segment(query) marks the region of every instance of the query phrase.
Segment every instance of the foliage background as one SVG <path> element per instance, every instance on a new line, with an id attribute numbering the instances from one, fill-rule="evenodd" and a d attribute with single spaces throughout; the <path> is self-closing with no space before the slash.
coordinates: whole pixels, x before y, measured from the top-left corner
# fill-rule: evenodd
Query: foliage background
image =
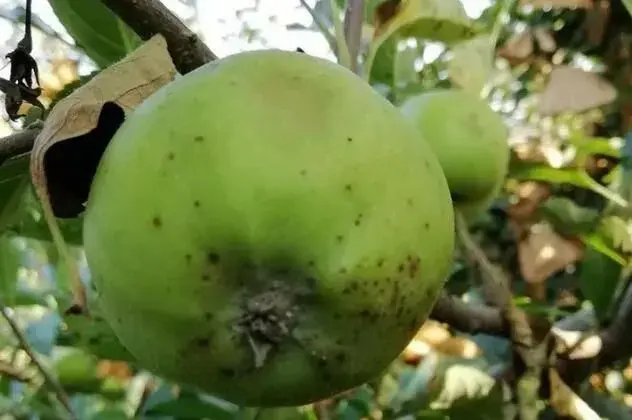
<path id="1" fill-rule="evenodd" d="M 632 346 L 626 322 L 632 312 L 628 289 L 632 244 L 629 202 L 632 143 L 630 93 L 632 20 L 620 0 L 480 1 L 463 0 L 463 5 L 482 31 L 499 31 L 492 67 L 479 66 L 467 55 L 457 56 L 439 40 L 418 39 L 387 55 L 377 56 L 371 82 L 393 102 L 425 89 L 471 83 L 472 78 L 481 77 L 492 108 L 503 115 L 511 128 L 512 162 L 504 193 L 471 231 L 485 253 L 510 278 L 516 305 L 528 312 L 535 325 L 553 326 L 558 340 L 574 341 L 574 330 L 602 338 L 601 348 L 589 343 L 579 349 L 587 359 L 604 351 L 608 356 L 575 382 L 563 377 L 571 389 L 561 404 L 549 398 L 554 393 L 543 391 L 540 418 L 632 418 L 632 367 L 629 362 Z M 77 418 L 96 420 L 126 419 L 341 418 L 514 419 L 517 409 L 511 382 L 515 372 L 513 347 L 507 338 L 480 331 L 458 331 L 439 321 L 429 321 L 383 377 L 337 398 L 306 407 L 271 410 L 246 410 L 139 370 L 99 320 L 93 323 L 63 314 L 68 281 L 28 180 L 28 157 L 22 156 L 5 161 L 0 153 L 0 292 L 5 319 L 15 319 L 28 346 L 6 321 L 0 325 L 0 419 L 56 419 L 69 417 L 58 395 L 28 354 L 34 352 L 61 385 Z M 134 33 L 112 15 L 103 14 L 96 2 L 34 1 L 35 55 L 41 70 L 45 104 L 68 92 L 81 78 L 110 65 L 140 44 Z M 325 39 L 302 3 L 288 0 L 233 1 L 230 7 L 212 1 L 176 0 L 163 2 L 204 39 L 220 57 L 243 49 L 267 47 L 302 48 L 310 54 L 335 59 Z M 469 304 L 487 302 L 479 271 L 459 257 L 447 290 Z M 23 2 L 5 1 L 0 4 L 4 54 L 12 50 L 23 34 Z M 89 287 L 89 275 L 81 249 L 80 219 L 61 222 L 84 281 Z M 331 26 L 329 1 L 306 2 L 327 28 Z M 10 123 L 4 114 L 3 135 L 23 129 L 23 124 Z M 364 30 L 367 40 L 372 32 L 370 12 Z"/>

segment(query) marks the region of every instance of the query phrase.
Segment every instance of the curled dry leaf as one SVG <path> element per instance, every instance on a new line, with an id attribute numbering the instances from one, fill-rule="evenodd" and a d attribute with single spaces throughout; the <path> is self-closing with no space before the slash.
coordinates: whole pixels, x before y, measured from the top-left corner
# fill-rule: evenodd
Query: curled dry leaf
<path id="1" fill-rule="evenodd" d="M 174 79 L 176 71 L 167 49 L 166 41 L 161 35 L 157 35 L 119 62 L 106 69 L 58 103 L 51 111 L 45 122 L 43 129 L 35 141 L 31 166 L 31 174 L 38 191 L 43 193 L 41 199 L 50 201 L 53 212 L 57 217 L 76 217 L 83 209 L 83 203 L 86 199 L 92 174 L 109 139 L 102 139 L 103 131 L 117 131 L 109 127 L 100 127 L 100 122 L 109 119 L 107 113 L 117 114 L 124 118 L 125 113 L 130 111 L 161 87 Z M 111 121 L 112 125 L 118 126 L 123 121 Z M 117 113 L 116 108 L 122 109 Z"/>
<path id="2" fill-rule="evenodd" d="M 513 34 L 502 47 L 499 52 L 500 56 L 515 64 L 518 64 L 523 62 L 529 58 L 533 52 L 533 35 L 530 29 L 522 32 Z"/>
<path id="3" fill-rule="evenodd" d="M 527 181 L 521 183 L 515 190 L 516 202 L 509 206 L 507 211 L 511 219 L 519 225 L 527 223 L 534 214 L 542 202 L 546 200 L 551 194 L 551 187 L 547 184 L 536 181 Z"/>
<path id="4" fill-rule="evenodd" d="M 568 265 L 582 258 L 583 254 L 583 247 L 579 241 L 575 241 L 561 237 L 547 223 L 540 223 L 532 226 L 527 237 L 518 243 L 518 247 L 519 261 L 521 273 L 524 278 L 528 283 L 535 284 L 540 284 L 556 272 L 563 269 Z"/>
<path id="5" fill-rule="evenodd" d="M 617 92 L 614 86 L 600 76 L 591 72 L 568 66 L 558 66 L 552 70 L 538 106 L 538 111 L 544 115 L 551 115 L 563 112 L 580 112 L 610 103 L 616 99 Z"/>
<path id="6" fill-rule="evenodd" d="M 73 289 L 73 311 L 82 312 L 86 309 L 86 298 L 77 268 L 69 257 L 55 218 L 76 217 L 83 211 L 83 205 L 87 198 L 92 179 L 105 148 L 114 134 L 123 122 L 126 114 L 163 86 L 175 78 L 176 70 L 167 49 L 166 40 L 160 35 L 156 35 L 119 62 L 105 69 L 85 84 L 57 103 L 47 117 L 42 130 L 35 141 L 31 158 L 30 168 L 32 180 L 57 249 L 67 264 Z"/>

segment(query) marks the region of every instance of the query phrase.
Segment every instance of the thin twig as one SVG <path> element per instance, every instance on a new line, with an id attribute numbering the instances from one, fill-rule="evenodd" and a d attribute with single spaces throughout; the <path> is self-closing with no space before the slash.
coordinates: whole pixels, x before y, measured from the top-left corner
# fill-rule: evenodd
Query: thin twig
<path id="1" fill-rule="evenodd" d="M 78 419 L 72 408 L 69 397 L 58 380 L 44 365 L 31 347 L 26 337 L 8 312 L 7 308 L 2 304 L 0 302 L 0 315 L 5 319 L 12 331 L 18 341 L 19 345 L 26 353 L 34 364 L 44 377 L 46 383 L 55 394 L 72 419 Z"/>
<path id="2" fill-rule="evenodd" d="M 307 4 L 306 0 L 299 0 L 301 4 L 307 11 L 311 16 L 314 23 L 318 28 L 321 33 L 325 38 L 331 50 L 335 54 L 337 49 L 335 36 L 331 32 L 328 28 L 327 25 L 320 16 L 318 16 L 312 7 Z"/>
<path id="3" fill-rule="evenodd" d="M 484 253 L 471 237 L 466 221 L 460 213 L 455 211 L 457 235 L 468 256 L 481 270 L 485 290 L 493 301 L 494 306 L 498 307 L 509 325 L 511 339 L 514 345 L 514 351 L 524 364 L 524 372 L 517 372 L 519 376 L 516 382 L 516 392 L 518 399 L 519 413 L 521 420 L 536 420 L 539 416 L 538 406 L 541 372 L 547 361 L 546 347 L 541 344 L 536 345 L 533 332 L 525 313 L 515 306 L 508 279 L 488 259 Z"/>
<path id="4" fill-rule="evenodd" d="M 358 61 L 362 37 L 362 30 L 364 19 L 364 14 L 365 4 L 364 0 L 349 0 L 345 14 L 344 29 L 345 36 L 351 63 L 351 69 L 354 73 L 358 74 L 359 65 Z"/>
<path id="5" fill-rule="evenodd" d="M 27 129 L 5 137 L 0 139 L 0 165 L 10 158 L 26 153 L 30 152 L 33 146 L 35 140 L 41 129 Z"/>
<path id="6" fill-rule="evenodd" d="M 498 309 L 483 305 L 467 303 L 455 296 L 451 296 L 443 293 L 433 307 L 430 316 L 433 320 L 447 324 L 452 327 L 461 332 L 471 334 L 483 333 L 488 334 L 507 337 L 510 333 L 509 326 Z"/>
<path id="7" fill-rule="evenodd" d="M 180 73 L 185 74 L 205 64 L 218 58 L 198 36 L 191 30 L 159 0 L 100 0 L 104 4 L 138 34 L 143 40 L 147 40 L 158 34 L 162 34 L 165 38 L 170 53 L 176 67 Z"/>
<path id="8" fill-rule="evenodd" d="M 343 24 L 339 16 L 339 11 L 337 6 L 335 0 L 329 0 L 331 12 L 331 16 L 333 23 L 334 29 L 337 48 L 336 49 L 336 55 L 339 64 L 351 70 L 351 60 L 348 47 L 345 38 Z"/>

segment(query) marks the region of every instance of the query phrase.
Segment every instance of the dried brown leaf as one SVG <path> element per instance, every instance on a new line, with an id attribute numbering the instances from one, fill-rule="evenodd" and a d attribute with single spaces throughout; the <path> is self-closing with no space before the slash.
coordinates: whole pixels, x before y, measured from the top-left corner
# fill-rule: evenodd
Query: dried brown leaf
<path id="1" fill-rule="evenodd" d="M 55 173 L 69 169 L 55 167 L 53 162 L 46 155 L 59 143 L 81 137 L 81 142 L 89 142 L 97 137 L 88 135 L 96 129 L 105 103 L 115 103 L 127 114 L 154 92 L 174 79 L 176 70 L 168 52 L 166 40 L 158 34 L 119 62 L 104 70 L 84 85 L 56 104 L 47 118 L 42 131 L 38 136 L 35 142 L 31 164 L 31 174 L 35 185 L 42 194 L 42 199 L 50 200 L 56 217 L 74 217 L 80 210 L 79 203 L 74 202 L 66 203 L 54 195 L 57 188 L 61 191 L 74 190 L 75 185 L 64 185 L 60 187 L 52 185 L 58 177 Z M 78 148 L 90 147 L 88 145 L 76 143 Z M 82 166 L 85 162 L 73 162 Z M 87 158 L 84 154 L 79 159 Z M 60 177 L 69 180 L 73 178 Z"/>
<path id="2" fill-rule="evenodd" d="M 613 85 L 595 73 L 568 66 L 558 66 L 551 71 L 545 90 L 541 96 L 538 108 L 539 112 L 544 115 L 551 115 L 563 112 L 580 112 L 610 103 L 616 99 L 617 92 Z"/>
<path id="3" fill-rule="evenodd" d="M 520 184 L 515 191 L 517 198 L 517 202 L 511 204 L 508 208 L 508 216 L 519 225 L 527 222 L 534 214 L 542 202 L 550 196 L 551 192 L 551 187 L 547 184 L 535 181 L 527 181 Z"/>
<path id="4" fill-rule="evenodd" d="M 558 271 L 563 269 L 568 265 L 582 258 L 583 254 L 583 247 L 579 242 L 563 238 L 559 235 L 549 226 L 545 224 L 537 224 L 532 227 L 528 236 L 518 243 L 518 254 L 521 273 L 527 283 L 538 284 L 543 282 L 553 274 Z"/>
<path id="5" fill-rule="evenodd" d="M 30 169 L 32 180 L 54 240 L 55 246 L 68 267 L 73 289 L 74 299 L 72 310 L 80 312 L 85 310 L 86 299 L 77 268 L 69 256 L 67 248 L 56 221 L 56 217 L 75 217 L 81 213 L 95 170 L 107 144 L 123 121 L 124 116 L 152 94 L 175 78 L 176 70 L 167 49 L 167 44 L 162 35 L 156 35 L 120 61 L 105 69 L 92 79 L 56 104 L 46 119 L 43 129 L 36 139 L 31 157 Z"/>
<path id="6" fill-rule="evenodd" d="M 586 31 L 588 45 L 597 46 L 602 43 L 608 23 L 610 19 L 611 12 L 610 1 L 608 0 L 597 0 L 592 8 L 586 12 L 586 16 L 583 23 L 584 30 Z"/>
<path id="7" fill-rule="evenodd" d="M 507 41 L 500 50 L 499 53 L 502 57 L 513 62 L 521 62 L 527 59 L 533 52 L 533 36 L 531 31 L 524 31 L 524 32 L 513 34 Z"/>

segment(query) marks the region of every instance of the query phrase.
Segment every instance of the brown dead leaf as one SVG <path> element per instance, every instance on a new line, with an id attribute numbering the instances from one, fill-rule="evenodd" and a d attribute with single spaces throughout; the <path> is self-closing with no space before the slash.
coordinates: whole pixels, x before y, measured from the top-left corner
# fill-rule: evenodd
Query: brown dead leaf
<path id="1" fill-rule="evenodd" d="M 584 30 L 586 31 L 588 45 L 597 46 L 602 43 L 608 23 L 610 19 L 611 12 L 610 1 L 608 0 L 596 0 L 590 10 L 586 12 L 586 16 L 583 23 Z"/>
<path id="2" fill-rule="evenodd" d="M 50 201 L 53 212 L 58 217 L 74 217 L 82 211 L 87 192 L 87 174 L 96 168 L 100 154 L 94 156 L 86 149 L 93 149 L 91 142 L 106 143 L 110 139 L 100 139 L 102 129 L 98 129 L 100 118 L 104 118 L 104 103 L 113 103 L 112 109 L 120 107 L 124 114 L 132 110 L 145 99 L 161 87 L 174 79 L 176 70 L 168 52 L 166 42 L 162 35 L 157 35 L 119 62 L 106 69 L 58 103 L 51 111 L 45 122 L 43 129 L 35 141 L 31 166 L 31 173 L 34 183 L 43 194 L 41 198 Z M 71 141 L 64 149 L 64 159 L 77 159 L 74 161 L 64 161 L 57 151 L 62 142 Z M 70 148 L 81 149 L 83 153 L 73 153 Z M 86 163 L 85 160 L 92 158 L 98 160 Z M 104 149 L 105 144 L 99 144 L 99 149 Z M 84 173 L 75 173 L 83 169 Z M 75 181 L 82 185 L 74 185 Z"/>
<path id="3" fill-rule="evenodd" d="M 527 222 L 532 216 L 538 208 L 540 204 L 550 196 L 551 192 L 551 187 L 547 184 L 535 181 L 527 181 L 520 184 L 516 189 L 515 193 L 517 201 L 509 206 L 507 212 L 511 219 L 519 225 Z"/>
<path id="4" fill-rule="evenodd" d="M 373 25 L 376 27 L 380 27 L 382 26 L 396 15 L 401 6 L 401 0 L 387 0 L 376 7 L 374 11 L 373 18 Z"/>
<path id="5" fill-rule="evenodd" d="M 551 71 L 548 82 L 539 102 L 538 111 L 544 115 L 551 115 L 563 112 L 580 112 L 610 103 L 616 99 L 617 92 L 613 85 L 595 73 L 568 66 L 558 66 Z"/>
<path id="6" fill-rule="evenodd" d="M 558 9 L 561 8 L 588 8 L 592 7 L 593 0 L 520 0 L 520 5 L 529 5 L 537 9 L 554 8 Z"/>
<path id="7" fill-rule="evenodd" d="M 70 310 L 83 313 L 86 309 L 86 297 L 77 268 L 69 254 L 63 237 L 56 222 L 56 217 L 75 217 L 82 212 L 96 167 L 108 143 L 128 113 L 153 93 L 174 79 L 176 70 L 167 49 L 166 41 L 161 34 L 153 37 L 123 59 L 102 71 L 88 82 L 57 103 L 46 118 L 43 129 L 36 139 L 31 157 L 30 168 L 32 180 L 57 250 L 67 266 L 73 289 L 74 300 Z"/>
<path id="8" fill-rule="evenodd" d="M 523 32 L 513 34 L 502 47 L 499 52 L 500 56 L 514 63 L 523 63 L 533 52 L 533 35 L 531 31 L 528 30 Z"/>
<path id="9" fill-rule="evenodd" d="M 518 254 L 521 273 L 527 283 L 536 284 L 541 284 L 554 273 L 565 268 L 568 265 L 582 258 L 583 254 L 583 247 L 580 242 L 566 239 L 557 234 L 548 224 L 540 223 L 532 226 L 529 233 L 518 245 Z"/>

